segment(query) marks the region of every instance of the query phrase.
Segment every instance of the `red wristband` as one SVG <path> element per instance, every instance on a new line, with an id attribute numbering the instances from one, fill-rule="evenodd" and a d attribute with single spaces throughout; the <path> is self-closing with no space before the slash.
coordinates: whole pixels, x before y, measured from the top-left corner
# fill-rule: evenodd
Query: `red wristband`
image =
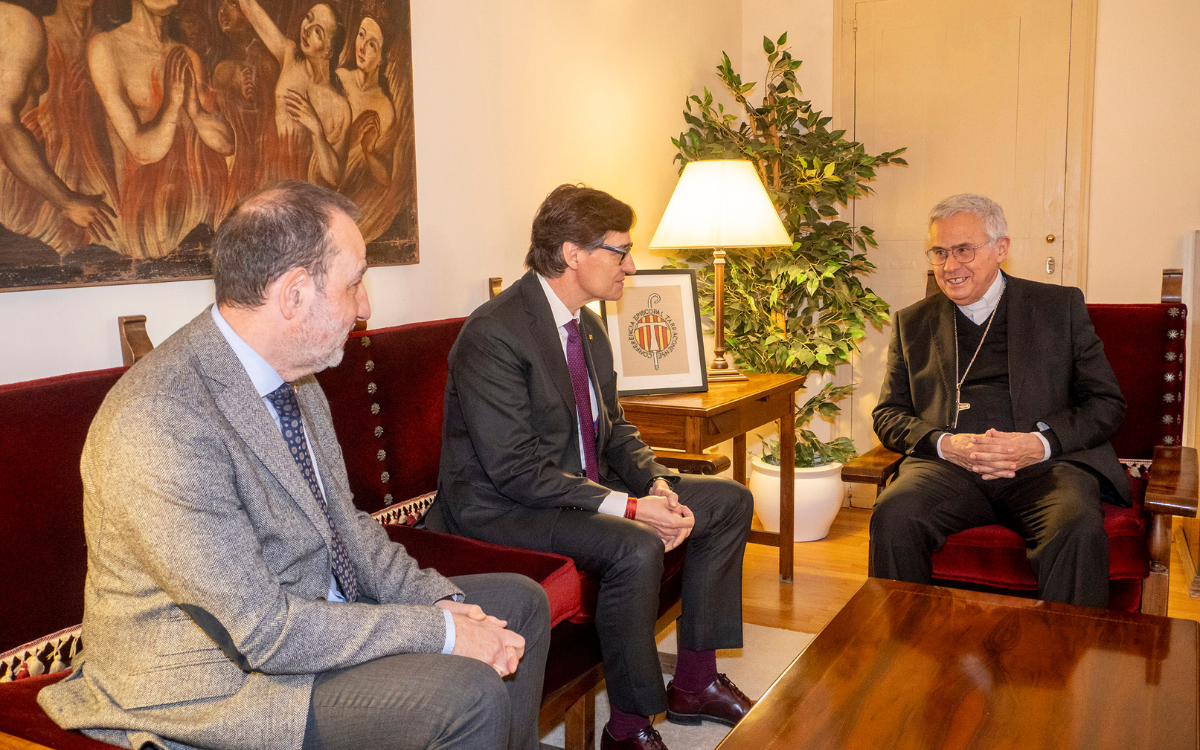
<path id="1" fill-rule="evenodd" d="M 637 498 L 630 496 L 627 500 L 627 504 L 624 516 L 627 519 L 635 521 L 637 505 Z"/>

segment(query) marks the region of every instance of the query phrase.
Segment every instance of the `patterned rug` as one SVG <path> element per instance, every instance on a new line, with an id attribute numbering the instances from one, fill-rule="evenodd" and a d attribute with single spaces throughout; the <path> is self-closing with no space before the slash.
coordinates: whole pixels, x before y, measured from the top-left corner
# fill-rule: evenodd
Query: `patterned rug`
<path id="1" fill-rule="evenodd" d="M 744 649 L 718 651 L 718 670 L 725 673 L 751 698 L 758 699 L 781 673 L 808 644 L 814 638 L 813 634 L 746 624 L 743 631 Z M 655 717 L 655 728 L 662 734 L 665 744 L 672 750 L 713 750 L 729 731 L 728 727 L 707 721 L 698 726 L 677 725 L 665 720 L 665 715 Z M 602 730 L 609 717 L 609 705 L 602 686 L 596 705 L 596 726 L 597 748 Z M 560 724 L 541 737 L 543 746 L 564 747 L 564 725 Z M 672 627 L 659 638 L 659 651 L 676 653 L 675 629 Z M 664 674 L 664 684 L 670 678 Z"/>

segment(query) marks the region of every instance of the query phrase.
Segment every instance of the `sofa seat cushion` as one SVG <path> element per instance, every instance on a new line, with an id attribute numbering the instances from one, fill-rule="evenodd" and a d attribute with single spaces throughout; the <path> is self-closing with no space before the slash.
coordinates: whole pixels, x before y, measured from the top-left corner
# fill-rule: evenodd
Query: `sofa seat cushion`
<path id="1" fill-rule="evenodd" d="M 396 524 L 389 524 L 384 526 L 392 540 L 405 546 L 408 553 L 423 567 L 431 567 L 446 577 L 502 572 L 518 573 L 525 575 L 541 584 L 549 597 L 552 627 L 576 614 L 580 608 L 580 577 L 572 560 L 559 555 L 493 544 L 472 539 Z"/>
<path id="2" fill-rule="evenodd" d="M 1017 533 L 999 524 L 969 529 L 949 536 L 944 548 L 933 556 L 933 577 L 937 579 L 1019 591 L 1037 591 L 1037 584 L 1025 555 L 1025 544 Z M 1146 478 L 1129 476 L 1130 486 L 1133 497 L 1132 507 L 1126 509 L 1103 502 L 1104 527 L 1109 539 L 1110 580 L 1142 580 L 1148 575 L 1148 552 L 1146 544 L 1146 515 L 1143 508 Z"/>
<path id="3" fill-rule="evenodd" d="M 59 750 L 112 750 L 112 746 L 89 738 L 81 733 L 62 729 L 55 724 L 36 702 L 36 696 L 41 689 L 66 677 L 70 673 L 66 670 L 6 683 L 0 684 L 0 731 L 28 741 Z"/>

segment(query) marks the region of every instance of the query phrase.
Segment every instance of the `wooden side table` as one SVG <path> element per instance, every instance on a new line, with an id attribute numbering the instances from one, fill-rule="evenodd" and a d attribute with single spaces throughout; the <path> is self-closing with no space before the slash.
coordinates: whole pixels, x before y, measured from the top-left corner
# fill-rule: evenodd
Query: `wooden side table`
<path id="1" fill-rule="evenodd" d="M 780 550 L 780 577 L 785 582 L 793 582 L 794 492 L 794 395 L 804 384 L 804 377 L 786 374 L 747 374 L 748 382 L 710 383 L 709 392 L 650 396 L 631 396 L 620 399 L 627 420 L 639 428 L 643 440 L 652 447 L 696 453 L 730 439 L 734 442 L 733 471 L 736 480 L 746 485 L 746 432 L 774 420 L 781 420 L 780 533 L 751 530 L 750 542 L 777 546 Z"/>

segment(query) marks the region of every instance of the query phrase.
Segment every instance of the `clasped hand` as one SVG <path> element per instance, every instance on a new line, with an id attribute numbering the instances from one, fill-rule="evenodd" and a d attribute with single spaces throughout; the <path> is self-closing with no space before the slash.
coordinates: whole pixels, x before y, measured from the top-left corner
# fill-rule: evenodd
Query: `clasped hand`
<path id="1" fill-rule="evenodd" d="M 982 476 L 986 480 L 1015 477 L 1016 471 L 1043 460 L 1045 453 L 1044 443 L 1033 433 L 1005 432 L 990 429 L 984 434 L 967 433 L 953 434 L 941 439 L 941 450 L 944 458 Z"/>
<path id="2" fill-rule="evenodd" d="M 663 542 L 667 551 L 676 547 L 686 539 L 694 525 L 694 517 L 691 510 L 679 502 L 678 496 L 666 481 L 660 479 L 655 482 L 647 494 L 637 499 L 636 520 L 644 522 L 651 527 Z"/>
<path id="3" fill-rule="evenodd" d="M 449 611 L 453 617 L 455 628 L 455 642 L 452 654 L 474 658 L 491 665 L 501 677 L 514 673 L 524 652 L 525 642 L 523 636 L 507 629 L 507 622 L 486 614 L 478 605 L 455 602 L 451 600 L 442 600 L 435 603 L 437 607 Z"/>

